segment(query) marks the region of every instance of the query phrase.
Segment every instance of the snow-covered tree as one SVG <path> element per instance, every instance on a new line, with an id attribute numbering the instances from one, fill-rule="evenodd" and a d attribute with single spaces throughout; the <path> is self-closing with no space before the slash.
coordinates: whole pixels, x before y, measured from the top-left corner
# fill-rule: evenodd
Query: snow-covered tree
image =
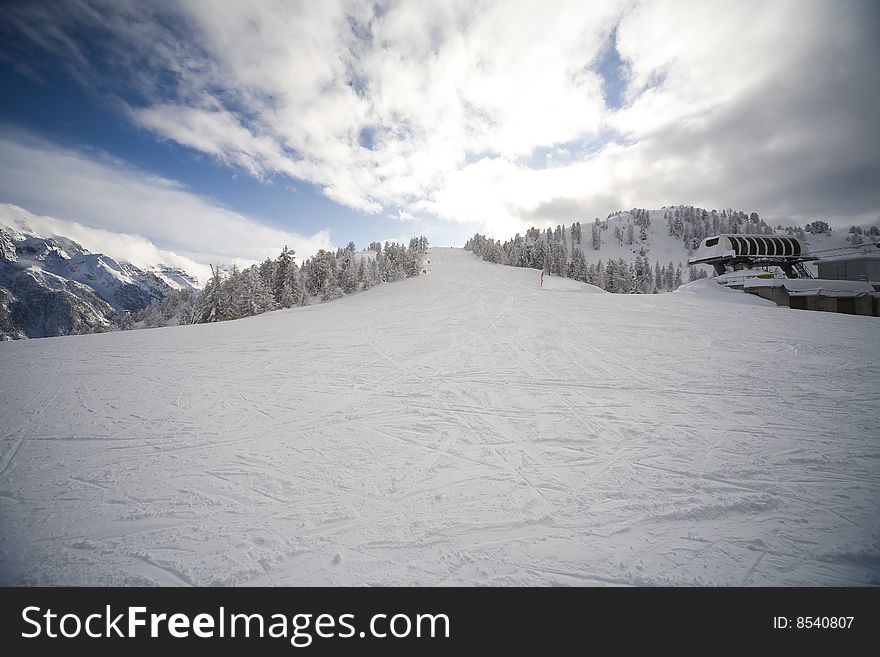
<path id="1" fill-rule="evenodd" d="M 347 294 L 352 294 L 357 290 L 358 278 L 358 271 L 353 250 L 347 250 L 343 255 L 340 265 L 339 276 L 340 286 L 343 292 Z M 353 243 L 349 244 L 353 247 Z"/>
<path id="2" fill-rule="evenodd" d="M 601 246 L 601 237 L 599 227 L 599 222 L 598 217 L 592 227 L 591 240 L 591 245 L 594 250 L 600 250 Z"/>
<path id="3" fill-rule="evenodd" d="M 570 277 L 582 282 L 587 282 L 587 263 L 583 251 L 579 248 L 575 248 L 572 257 L 570 268 Z"/>
<path id="4" fill-rule="evenodd" d="M 325 279 L 322 294 L 322 301 L 328 301 L 339 298 L 343 296 L 343 291 L 338 282 L 336 273 L 333 272 Z"/>
<path id="5" fill-rule="evenodd" d="M 212 276 L 206 284 L 199 298 L 196 311 L 199 323 L 215 322 L 223 319 L 222 284 L 219 268 L 211 265 Z"/>
<path id="6" fill-rule="evenodd" d="M 294 260 L 294 252 L 285 245 L 277 260 L 274 270 L 273 293 L 273 297 L 276 305 L 282 308 L 290 308 L 295 302 L 292 286 L 292 272 Z"/>
<path id="7" fill-rule="evenodd" d="M 606 290 L 608 289 L 607 282 L 607 278 L 606 274 L 605 269 L 601 260 L 596 265 L 594 277 L 593 284 L 601 288 Z"/>

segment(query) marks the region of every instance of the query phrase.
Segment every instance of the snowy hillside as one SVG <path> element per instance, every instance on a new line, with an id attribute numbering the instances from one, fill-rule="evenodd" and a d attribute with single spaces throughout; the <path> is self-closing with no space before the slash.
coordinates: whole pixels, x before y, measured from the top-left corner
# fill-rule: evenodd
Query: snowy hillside
<path id="1" fill-rule="evenodd" d="M 730 209 L 719 211 L 680 205 L 650 210 L 632 210 L 615 213 L 600 222 L 602 243 L 599 251 L 594 250 L 588 239 L 583 249 L 589 260 L 604 254 L 612 258 L 622 258 L 629 261 L 644 248 L 647 258 L 661 262 L 671 261 L 685 265 L 702 238 L 730 231 L 731 216 L 737 218 L 737 233 L 790 235 L 800 238 L 819 256 L 853 250 L 848 229 L 840 229 L 814 233 L 799 227 L 768 226 L 756 213 L 747 213 Z M 646 213 L 649 219 L 643 240 L 640 234 L 639 212 Z M 869 244 L 878 240 L 878 231 L 870 236 L 866 235 L 858 240 L 860 244 Z M 684 218 L 680 224 L 676 224 L 676 211 Z M 633 226 L 632 244 L 629 244 L 629 226 Z M 707 272 L 712 273 L 711 267 L 703 267 Z M 674 232 L 670 233 L 670 223 Z"/>
<path id="2" fill-rule="evenodd" d="M 681 205 L 652 210 L 636 209 L 611 213 L 606 219 L 585 223 L 580 222 L 544 229 L 533 228 L 506 241 L 495 240 L 476 233 L 464 246 L 489 262 L 541 269 L 593 284 L 615 293 L 654 293 L 672 291 L 684 282 L 715 274 L 713 268 L 706 265 L 689 266 L 688 261 L 703 238 L 728 232 L 767 235 L 780 234 L 794 236 L 806 242 L 811 253 L 821 258 L 854 253 L 859 249 L 870 250 L 880 239 L 880 224 L 835 231 L 824 222 L 815 221 L 804 227 L 771 227 L 756 214 L 729 209 L 720 211 Z M 816 265 L 807 264 L 810 274 L 816 275 Z"/>
<path id="3" fill-rule="evenodd" d="M 791 310 L 702 280 L 665 295 L 611 295 L 553 277 L 540 289 L 538 271 L 489 264 L 460 249 L 430 249 L 431 273 L 324 304 L 273 312 L 237 321 L 0 344 L 0 584 L 522 585 L 585 584 L 880 585 L 880 384 L 875 367 L 880 324 L 875 318 Z"/>
<path id="4" fill-rule="evenodd" d="M 140 268 L 126 262 L 119 262 L 104 254 L 91 253 L 77 242 L 63 236 L 41 235 L 28 224 L 31 213 L 15 206 L 0 203 L 0 338 L 39 337 L 106 330 L 117 323 L 122 313 L 146 307 L 151 301 L 163 298 L 175 290 L 193 290 L 199 288 L 199 282 L 185 271 L 160 264 L 147 268 Z M 38 318 L 48 314 L 55 319 L 49 323 Z M 87 317 L 78 322 L 74 315 Z"/>

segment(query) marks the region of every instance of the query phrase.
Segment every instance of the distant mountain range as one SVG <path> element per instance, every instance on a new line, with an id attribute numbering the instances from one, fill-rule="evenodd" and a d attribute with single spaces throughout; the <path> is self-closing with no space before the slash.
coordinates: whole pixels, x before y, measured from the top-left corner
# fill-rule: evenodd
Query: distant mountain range
<path id="1" fill-rule="evenodd" d="M 56 235 L 40 235 L 20 217 L 7 217 L 0 224 L 0 339 L 17 339 L 99 332 L 117 326 L 124 313 L 146 307 L 152 300 L 161 299 L 174 290 L 200 288 L 198 279 L 181 269 L 159 264 L 144 269 L 99 253 L 92 253 L 72 239 Z"/>

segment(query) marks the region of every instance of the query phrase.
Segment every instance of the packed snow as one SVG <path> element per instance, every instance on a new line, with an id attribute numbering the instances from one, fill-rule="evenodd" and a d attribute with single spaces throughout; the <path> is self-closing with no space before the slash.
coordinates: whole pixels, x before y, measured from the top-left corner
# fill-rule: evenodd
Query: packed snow
<path id="1" fill-rule="evenodd" d="M 540 271 L 492 265 L 460 249 L 431 249 L 429 274 L 327 303 L 214 324 L 0 343 L 0 583 L 31 585 L 880 585 L 880 380 L 875 366 L 880 324 L 876 318 L 793 310 L 702 280 L 664 295 L 578 294 L 589 286 L 547 277 L 540 288 Z"/>

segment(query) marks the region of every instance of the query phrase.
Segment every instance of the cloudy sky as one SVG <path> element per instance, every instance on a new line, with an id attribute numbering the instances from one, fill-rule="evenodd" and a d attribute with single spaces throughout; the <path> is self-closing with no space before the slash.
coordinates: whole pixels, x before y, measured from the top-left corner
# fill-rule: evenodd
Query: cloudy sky
<path id="1" fill-rule="evenodd" d="M 84 0 L 57 2 L 32 0 L 5 7 L 0 18 L 0 200 L 104 234 L 138 235 L 160 248 L 200 262 L 262 259 L 287 243 L 305 256 L 324 246 L 426 234 L 433 243 L 459 245 L 476 230 L 505 238 L 526 228 L 603 217 L 616 209 L 683 204 L 754 211 L 771 221 L 826 219 L 839 226 L 877 221 L 880 216 L 880 73 L 880 8 L 870 0 L 603 2 L 555 0 L 349 2 L 332 0 L 293 2 Z"/>

